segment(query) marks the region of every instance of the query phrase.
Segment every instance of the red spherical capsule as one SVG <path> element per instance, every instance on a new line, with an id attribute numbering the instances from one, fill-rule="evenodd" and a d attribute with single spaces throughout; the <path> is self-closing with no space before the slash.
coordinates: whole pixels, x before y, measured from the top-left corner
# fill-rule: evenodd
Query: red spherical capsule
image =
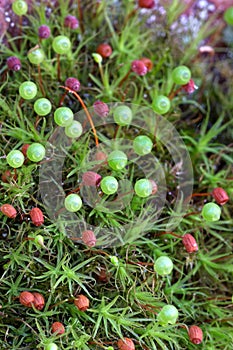
<path id="1" fill-rule="evenodd" d="M 21 151 L 25 157 L 26 159 L 27 155 L 27 151 L 30 145 L 31 144 L 24 144 L 21 149 Z"/>
<path id="2" fill-rule="evenodd" d="M 193 93 L 197 88 L 197 86 L 196 86 L 194 81 L 191 79 L 190 80 L 187 84 L 183 85 L 182 84 L 182 89 L 189 94 Z"/>
<path id="3" fill-rule="evenodd" d="M 110 275 L 107 272 L 105 267 L 101 267 L 99 271 L 96 274 L 96 280 L 99 282 L 105 283 L 109 281 L 109 279 Z"/>
<path id="4" fill-rule="evenodd" d="M 97 47 L 96 52 L 102 56 L 104 58 L 109 58 L 107 57 L 111 56 L 112 52 L 112 48 L 109 44 L 103 43 L 101 44 Z"/>
<path id="5" fill-rule="evenodd" d="M 93 231 L 91 230 L 86 230 L 82 232 L 82 239 L 83 243 L 89 247 L 94 247 L 96 245 L 96 241 L 97 241 L 96 237 Z"/>
<path id="6" fill-rule="evenodd" d="M 145 64 L 140 60 L 134 60 L 131 64 L 131 70 L 135 73 L 140 76 L 144 76 L 147 72 L 147 68 Z"/>
<path id="7" fill-rule="evenodd" d="M 212 191 L 212 195 L 215 200 L 217 203 L 218 204 L 223 205 L 229 201 L 229 198 L 226 192 L 223 188 L 219 187 L 217 188 L 216 188 Z"/>
<path id="8" fill-rule="evenodd" d="M 95 101 L 93 105 L 94 109 L 94 111 L 98 116 L 103 117 L 107 117 L 109 113 L 109 108 L 107 104 L 103 102 L 98 100 L 99 101 Z"/>
<path id="9" fill-rule="evenodd" d="M 10 170 L 6 170 L 2 175 L 1 178 L 4 183 L 9 183 L 11 180 L 12 179 L 16 181 L 17 179 L 17 174 L 15 173 L 12 174 Z"/>
<path id="10" fill-rule="evenodd" d="M 200 344 L 202 342 L 203 338 L 203 333 L 201 328 L 197 326 L 193 325 L 189 328 L 188 332 L 189 338 L 193 344 Z"/>
<path id="11" fill-rule="evenodd" d="M 14 56 L 10 56 L 7 60 L 7 65 L 9 70 L 17 71 L 21 69 L 21 63 L 20 59 Z"/>
<path id="12" fill-rule="evenodd" d="M 60 322 L 54 322 L 51 327 L 52 333 L 56 333 L 56 335 L 60 335 L 65 333 L 65 329 L 64 325 Z"/>
<path id="13" fill-rule="evenodd" d="M 91 171 L 86 171 L 82 176 L 82 184 L 88 186 L 97 186 L 99 185 L 102 178 L 98 173 Z"/>
<path id="14" fill-rule="evenodd" d="M 0 207 L 0 211 L 6 216 L 9 218 L 14 219 L 16 217 L 17 213 L 16 209 L 11 205 L 9 204 L 5 204 Z"/>
<path id="15" fill-rule="evenodd" d="M 67 78 L 65 82 L 65 86 L 73 90 L 74 91 L 79 91 L 80 89 L 80 84 L 79 80 L 73 77 L 68 77 L 70 78 Z"/>
<path id="16" fill-rule="evenodd" d="M 25 291 L 23 292 L 21 292 L 19 296 L 19 302 L 23 305 L 27 307 L 32 307 L 34 300 L 34 296 L 31 292 Z"/>
<path id="17" fill-rule="evenodd" d="M 72 29 L 77 29 L 79 27 L 79 23 L 78 19 L 74 16 L 70 15 L 67 15 L 64 20 L 64 26 L 69 28 Z"/>
<path id="18" fill-rule="evenodd" d="M 152 70 L 153 66 L 153 64 L 151 60 L 148 58 L 144 57 L 139 60 L 142 61 L 146 67 L 148 72 Z"/>
<path id="19" fill-rule="evenodd" d="M 50 37 L 51 33 L 51 32 L 50 28 L 46 25 L 41 25 L 38 29 L 38 36 L 42 39 L 46 39 Z"/>
<path id="20" fill-rule="evenodd" d="M 157 193 L 158 189 L 158 187 L 155 181 L 150 179 L 149 181 L 151 182 L 152 186 L 152 193 L 150 194 L 155 195 Z"/>
<path id="21" fill-rule="evenodd" d="M 42 211 L 38 208 L 35 208 L 31 209 L 31 210 L 29 214 L 33 224 L 36 226 L 41 226 L 44 222 L 44 217 Z"/>
<path id="22" fill-rule="evenodd" d="M 190 234 L 185 234 L 182 238 L 182 242 L 185 248 L 188 253 L 192 253 L 196 251 L 198 251 L 198 245 L 194 237 Z"/>
<path id="23" fill-rule="evenodd" d="M 139 0 L 138 2 L 138 6 L 141 8 L 145 8 L 150 9 L 154 7 L 154 4 L 155 6 L 154 0 Z"/>
<path id="24" fill-rule="evenodd" d="M 124 339 L 119 339 L 117 345 L 119 350 L 135 350 L 135 346 L 132 340 L 133 339 L 127 338 L 122 338 Z"/>
<path id="25" fill-rule="evenodd" d="M 84 312 L 85 311 L 89 308 L 89 304 L 90 304 L 89 300 L 86 296 L 82 295 L 78 295 L 74 301 L 75 306 L 79 309 L 79 310 Z"/>
<path id="26" fill-rule="evenodd" d="M 33 304 L 36 309 L 38 310 L 42 310 L 44 308 L 45 302 L 43 295 L 37 292 L 33 292 L 32 295 L 33 293 L 34 299 Z"/>
<path id="27" fill-rule="evenodd" d="M 107 160 L 107 156 L 104 152 L 100 151 L 97 151 L 95 155 L 95 160 L 97 161 L 101 161 L 105 162 Z"/>

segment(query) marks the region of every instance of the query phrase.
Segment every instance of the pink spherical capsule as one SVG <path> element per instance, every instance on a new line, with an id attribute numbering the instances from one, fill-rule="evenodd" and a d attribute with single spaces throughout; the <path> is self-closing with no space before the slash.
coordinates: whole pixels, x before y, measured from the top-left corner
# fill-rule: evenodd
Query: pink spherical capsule
<path id="1" fill-rule="evenodd" d="M 73 90 L 74 91 L 79 91 L 80 87 L 80 83 L 79 80 L 73 77 L 68 77 L 70 78 L 67 78 L 65 82 L 65 86 Z"/>
<path id="2" fill-rule="evenodd" d="M 64 26 L 69 28 L 72 29 L 77 29 L 79 27 L 79 23 L 78 19 L 74 16 L 70 15 L 67 15 L 64 20 Z"/>
<path id="3" fill-rule="evenodd" d="M 82 176 L 82 184 L 88 186 L 97 186 L 99 185 L 102 178 L 98 173 L 91 171 L 86 171 Z"/>
<path id="4" fill-rule="evenodd" d="M 33 292 L 32 295 L 33 293 L 34 299 L 33 304 L 36 309 L 38 310 L 42 310 L 44 308 L 45 302 L 43 295 L 37 292 Z"/>
<path id="5" fill-rule="evenodd" d="M 38 208 L 35 208 L 31 209 L 31 210 L 29 214 L 33 224 L 36 226 L 41 226 L 44 222 L 44 217 L 42 211 Z"/>
<path id="6" fill-rule="evenodd" d="M 17 212 L 15 208 L 12 205 L 8 204 L 3 204 L 0 208 L 0 210 L 3 214 L 9 218 L 13 219 L 17 216 Z"/>
<path id="7" fill-rule="evenodd" d="M 7 61 L 7 65 L 9 70 L 17 71 L 21 69 L 21 63 L 20 59 L 15 56 L 12 56 L 8 57 Z"/>
<path id="8" fill-rule="evenodd" d="M 96 238 L 94 232 L 90 230 L 86 230 L 82 232 L 82 239 L 83 243 L 87 245 L 89 247 L 94 247 L 96 244 L 97 239 Z"/>
<path id="9" fill-rule="evenodd" d="M 27 151 L 30 145 L 31 144 L 24 144 L 21 149 L 21 151 L 26 158 L 27 156 Z"/>
<path id="10" fill-rule="evenodd" d="M 94 109 L 94 111 L 98 116 L 103 117 L 107 117 L 107 116 L 109 112 L 109 108 L 107 104 L 103 102 L 98 100 L 99 101 L 95 101 L 93 105 Z"/>
<path id="11" fill-rule="evenodd" d="M 158 187 L 155 181 L 150 179 L 150 181 L 152 185 L 152 193 L 150 194 L 155 195 L 157 193 L 158 189 Z"/>
<path id="12" fill-rule="evenodd" d="M 95 155 L 95 160 L 97 161 L 101 161 L 105 162 L 107 160 L 107 156 L 104 152 L 100 151 L 97 151 Z"/>
<path id="13" fill-rule="evenodd" d="M 148 72 L 152 70 L 153 66 L 153 62 L 148 58 L 146 57 L 144 57 L 139 60 L 142 61 L 146 67 L 148 71 Z"/>
<path id="14" fill-rule="evenodd" d="M 194 344 L 198 344 L 202 343 L 203 339 L 203 333 L 201 328 L 197 326 L 193 325 L 189 328 L 188 333 L 190 341 Z"/>
<path id="15" fill-rule="evenodd" d="M 154 0 L 140 0 L 138 1 L 138 5 L 140 8 L 144 8 L 149 9 L 153 8 L 155 4 Z"/>
<path id="16" fill-rule="evenodd" d="M 190 80 L 187 84 L 186 84 L 182 86 L 182 89 L 189 94 L 193 93 L 197 88 L 197 86 L 196 86 L 194 81 L 191 79 Z"/>
<path id="17" fill-rule="evenodd" d="M 46 25 L 41 25 L 38 29 L 38 36 L 42 39 L 46 39 L 50 37 L 51 33 L 50 28 Z"/>
<path id="18" fill-rule="evenodd" d="M 228 195 L 224 189 L 220 187 L 213 189 L 212 194 L 213 197 L 217 203 L 218 204 L 223 205 L 229 201 L 229 199 Z"/>
<path id="19" fill-rule="evenodd" d="M 140 60 L 134 60 L 131 64 L 131 70 L 135 73 L 141 76 L 144 76 L 147 72 L 148 71 L 146 65 Z"/>
<path id="20" fill-rule="evenodd" d="M 182 238 L 182 242 L 185 248 L 188 253 L 192 253 L 196 251 L 198 251 L 198 245 L 194 237 L 190 234 L 185 234 Z"/>
<path id="21" fill-rule="evenodd" d="M 101 44 L 97 47 L 96 52 L 102 56 L 103 58 L 107 58 L 107 57 L 111 56 L 112 52 L 112 48 L 109 44 L 103 43 Z"/>
<path id="22" fill-rule="evenodd" d="M 65 329 L 64 325 L 60 322 L 54 322 L 51 327 L 52 333 L 56 333 L 56 335 L 60 335 L 65 333 Z"/>

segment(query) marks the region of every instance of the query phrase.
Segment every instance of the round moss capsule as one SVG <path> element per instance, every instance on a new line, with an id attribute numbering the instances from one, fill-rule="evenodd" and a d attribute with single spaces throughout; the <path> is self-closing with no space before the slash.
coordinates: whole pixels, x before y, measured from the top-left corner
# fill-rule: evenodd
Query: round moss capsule
<path id="1" fill-rule="evenodd" d="M 54 343 L 49 343 L 45 346 L 44 350 L 58 350 L 58 346 Z"/>
<path id="2" fill-rule="evenodd" d="M 35 65 L 38 65 L 43 62 L 43 61 L 45 57 L 44 51 L 42 49 L 38 48 L 37 49 L 33 49 L 30 51 L 29 51 L 27 56 L 30 62 L 31 63 Z"/>
<path id="3" fill-rule="evenodd" d="M 126 166 L 127 162 L 128 161 L 127 156 L 124 152 L 116 150 L 112 152 L 111 152 L 108 157 L 107 160 L 109 165 L 112 169 L 117 171 L 122 169 Z"/>
<path id="4" fill-rule="evenodd" d="M 71 44 L 70 39 L 66 36 L 61 35 L 59 36 L 58 36 L 53 39 L 52 46 L 54 50 L 57 54 L 67 54 L 67 53 L 70 49 L 71 48 Z"/>
<path id="5" fill-rule="evenodd" d="M 73 112 L 70 108 L 66 107 L 60 107 L 56 109 L 54 113 L 54 120 L 56 124 L 62 127 L 65 127 L 70 125 L 73 121 Z"/>
<path id="6" fill-rule="evenodd" d="M 118 189 L 118 183 L 115 177 L 111 176 L 107 176 L 103 178 L 100 183 L 101 190 L 106 194 L 109 195 L 114 194 Z"/>
<path id="7" fill-rule="evenodd" d="M 221 209 L 217 204 L 213 203 L 208 203 L 204 205 L 202 209 L 202 215 L 205 220 L 211 222 L 218 221 L 220 219 L 221 213 Z"/>
<path id="8" fill-rule="evenodd" d="M 75 120 L 73 120 L 71 124 L 65 127 L 65 134 L 69 137 L 73 138 L 77 138 L 80 137 L 83 131 L 83 129 L 81 123 Z"/>
<path id="9" fill-rule="evenodd" d="M 161 95 L 155 98 L 153 102 L 153 108 L 156 113 L 161 115 L 167 113 L 169 111 L 171 104 L 169 98 L 165 96 Z"/>
<path id="10" fill-rule="evenodd" d="M 7 162 L 10 166 L 14 168 L 18 168 L 22 166 L 24 162 L 25 159 L 23 153 L 21 151 L 15 150 L 13 150 L 9 152 L 6 158 Z"/>
<path id="11" fill-rule="evenodd" d="M 17 0 L 13 2 L 12 7 L 13 12 L 19 16 L 21 16 L 26 14 L 28 10 L 28 6 L 26 2 L 22 0 Z"/>
<path id="12" fill-rule="evenodd" d="M 110 256 L 110 260 L 111 262 L 114 266 L 118 266 L 119 265 L 119 261 L 117 257 L 118 256 Z"/>
<path id="13" fill-rule="evenodd" d="M 139 179 L 135 184 L 134 189 L 136 194 L 140 197 L 145 198 L 151 195 L 153 189 L 151 181 L 147 179 Z"/>
<path id="14" fill-rule="evenodd" d="M 159 313 L 158 312 L 157 319 L 158 321 L 161 325 L 166 326 L 169 324 L 175 324 L 177 320 L 178 316 L 178 311 L 176 307 L 172 305 L 165 305 Z"/>
<path id="15" fill-rule="evenodd" d="M 119 106 L 114 109 L 113 115 L 115 123 L 121 126 L 125 126 L 130 124 L 132 120 L 132 110 L 127 106 Z"/>
<path id="16" fill-rule="evenodd" d="M 175 83 L 179 85 L 185 85 L 190 81 L 191 77 L 191 72 L 189 68 L 185 66 L 177 66 L 172 72 L 172 78 L 174 82 Z"/>
<path id="17" fill-rule="evenodd" d="M 26 100 L 28 100 L 32 99 L 36 96 L 37 92 L 37 87 L 35 83 L 30 81 L 24 81 L 19 87 L 19 93 L 22 98 Z"/>
<path id="18" fill-rule="evenodd" d="M 52 108 L 52 104 L 51 103 L 48 99 L 44 98 L 39 98 L 41 99 L 37 99 L 34 104 L 34 111 L 40 116 L 44 116 L 50 113 Z"/>
<path id="19" fill-rule="evenodd" d="M 233 25 L 233 6 L 231 7 L 229 7 L 224 13 L 224 19 L 228 25 Z"/>
<path id="20" fill-rule="evenodd" d="M 27 158 L 30 160 L 34 162 L 38 162 L 42 160 L 45 156 L 45 147 L 42 145 L 38 143 L 34 143 L 30 145 L 27 150 Z"/>
<path id="21" fill-rule="evenodd" d="M 75 212 L 81 209 L 82 205 L 82 200 L 80 196 L 76 194 L 70 194 L 65 198 L 65 202 L 64 204 L 66 209 L 70 212 Z"/>
<path id="22" fill-rule="evenodd" d="M 136 137 L 133 142 L 133 148 L 134 150 L 137 154 L 142 156 L 147 154 L 151 152 L 153 145 L 153 144 L 150 138 L 144 135 L 141 135 Z"/>
<path id="23" fill-rule="evenodd" d="M 157 275 L 163 276 L 167 275 L 171 273 L 173 269 L 173 263 L 171 259 L 169 257 L 165 256 L 160 256 L 155 262 L 154 267 L 155 271 L 159 274 Z"/>

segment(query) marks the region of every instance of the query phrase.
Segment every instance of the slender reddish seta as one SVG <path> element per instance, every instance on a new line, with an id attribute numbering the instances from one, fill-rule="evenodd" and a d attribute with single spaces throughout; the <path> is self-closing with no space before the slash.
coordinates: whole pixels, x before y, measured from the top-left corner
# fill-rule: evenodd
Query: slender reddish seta
<path id="1" fill-rule="evenodd" d="M 70 93 L 74 94 L 74 95 L 79 101 L 83 108 L 91 126 L 94 135 L 96 146 L 99 146 L 99 143 L 97 133 L 91 116 L 85 104 L 82 99 L 77 92 L 76 92 L 68 87 L 64 86 L 59 86 L 64 89 Z"/>

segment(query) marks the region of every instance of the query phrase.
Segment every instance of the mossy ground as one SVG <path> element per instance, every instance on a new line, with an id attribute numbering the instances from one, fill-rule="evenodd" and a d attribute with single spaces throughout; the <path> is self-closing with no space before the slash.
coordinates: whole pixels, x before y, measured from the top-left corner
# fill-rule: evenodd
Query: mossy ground
<path id="1" fill-rule="evenodd" d="M 164 12 L 157 5 L 154 10 L 140 11 L 133 1 L 81 1 L 82 13 L 76 1 L 59 0 L 51 12 L 47 10 L 49 5 L 42 1 L 40 7 L 31 2 L 30 12 L 24 16 L 22 29 L 18 19 L 14 34 L 6 33 L 1 47 L 0 126 L 0 173 L 10 170 L 5 157 L 12 149 L 20 149 L 26 143 L 38 142 L 45 145 L 55 130 L 53 115 L 64 92 L 60 87 L 68 77 L 76 77 L 81 83 L 79 94 L 88 108 L 96 101 L 128 103 L 152 108 L 153 100 L 158 94 L 172 96 L 171 109 L 164 117 L 176 128 L 186 146 L 191 158 L 194 174 L 194 194 L 181 222 L 174 233 L 181 236 L 189 232 L 195 237 L 199 248 L 198 252 L 188 255 L 179 239 L 168 233 L 164 234 L 165 227 L 163 220 L 172 215 L 177 193 L 177 172 L 179 165 L 174 163 L 165 146 L 159 143 L 153 151 L 163 168 L 167 185 L 167 199 L 162 215 L 145 234 L 145 220 L 141 219 L 141 235 L 120 247 L 87 247 L 72 240 L 47 214 L 39 190 L 39 164 L 28 161 L 16 171 L 17 179 L 11 177 L 8 182 L 0 182 L 0 204 L 11 203 L 18 211 L 16 219 L 8 219 L 0 213 L 0 308 L 0 349 L 43 349 L 50 342 L 56 343 L 59 349 L 106 349 L 110 346 L 117 350 L 117 340 L 122 337 L 132 338 L 136 349 L 182 349 L 229 350 L 233 348 L 232 285 L 233 260 L 232 215 L 233 176 L 232 121 L 233 104 L 232 75 L 232 26 L 219 29 L 222 13 L 212 13 L 192 37 L 192 26 L 181 27 L 180 22 L 171 29 L 184 11 L 180 2 L 173 0 Z M 33 80 L 40 87 L 38 69 L 27 60 L 27 52 L 38 44 L 45 51 L 46 57 L 40 68 L 45 96 L 51 101 L 53 110 L 47 117 L 37 117 L 33 109 L 33 101 L 23 101 L 18 94 L 19 85 L 26 80 Z M 95 146 L 92 128 L 89 132 L 71 145 L 62 170 L 64 188 L 67 194 L 77 188 L 78 172 L 90 148 Z M 134 198 L 127 211 L 106 215 L 85 205 L 79 215 L 94 225 L 119 228 L 139 216 L 144 204 Z M 201 217 L 201 209 L 206 201 L 214 201 L 210 193 L 214 187 L 223 187 L 231 199 L 223 208 L 220 222 L 208 223 Z M 188 66 L 198 89 L 189 96 L 184 90 L 177 92 L 171 80 L 171 70 L 181 64 Z M 18 295 L 24 290 L 41 292 L 47 301 L 42 311 L 25 307 L 19 303 Z M 60 57 L 60 82 L 57 71 L 57 58 L 52 48 L 52 39 L 58 35 L 67 35 L 72 43 L 72 51 Z M 158 313 L 165 304 L 173 304 L 179 310 L 179 317 L 176 324 L 164 327 L 156 321 Z M 158 277 L 153 267 L 156 258 L 167 254 L 174 262 L 174 272 L 166 277 Z M 143 77 L 130 72 L 131 61 L 147 56 L 153 63 L 153 69 Z M 98 44 L 106 41 L 114 48 L 111 57 L 103 60 L 101 68 L 92 57 Z M 190 342 L 186 327 L 195 324 L 203 329 L 203 343 L 197 346 Z M 36 228 L 29 219 L 29 210 L 38 205 L 45 215 L 44 225 Z M 79 294 L 85 294 L 90 300 L 90 308 L 85 312 L 79 311 L 72 301 Z M 97 128 L 98 139 L 105 141 L 115 137 L 115 125 Z M 22 68 L 17 72 L 7 71 L 6 60 L 10 56 L 17 56 L 22 61 Z M 71 93 L 64 98 L 64 106 L 70 107 L 76 114 L 83 108 Z M 77 16 L 81 26 L 74 31 L 63 26 L 66 14 Z M 52 36 L 39 43 L 37 31 L 41 23 L 50 26 Z M 67 331 L 61 336 L 51 335 L 51 323 L 61 321 Z M 116 136 L 133 140 L 138 130 L 123 127 Z M 215 53 L 200 54 L 198 47 L 205 44 L 212 45 Z M 34 243 L 34 239 L 39 233 L 44 239 L 44 247 Z M 141 176 L 139 169 L 131 167 L 131 178 Z M 117 266 L 112 263 L 111 256 L 119 257 Z M 41 90 L 36 97 L 43 97 Z"/>

